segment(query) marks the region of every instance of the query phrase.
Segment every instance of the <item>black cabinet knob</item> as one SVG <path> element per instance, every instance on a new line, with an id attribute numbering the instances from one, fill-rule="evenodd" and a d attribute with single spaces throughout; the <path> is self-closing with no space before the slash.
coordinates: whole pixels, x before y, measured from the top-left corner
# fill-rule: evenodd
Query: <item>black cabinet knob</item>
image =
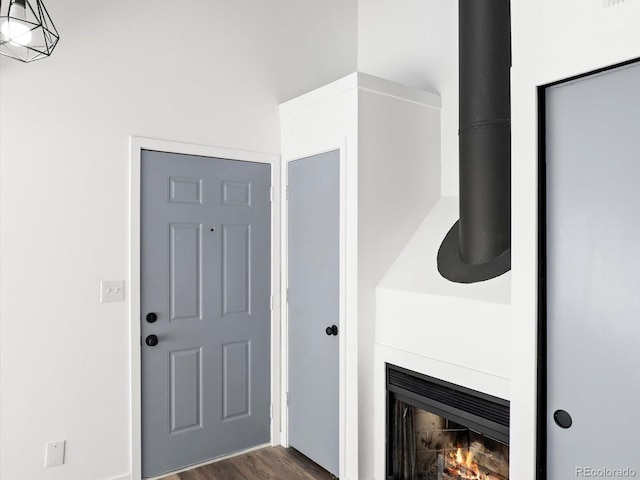
<path id="1" fill-rule="evenodd" d="M 153 335 L 148 335 L 145 340 L 146 345 L 151 346 L 151 347 L 156 346 L 159 342 L 158 338 L 157 336 L 152 334 Z"/>
<path id="2" fill-rule="evenodd" d="M 335 325 L 331 325 L 333 326 L 328 326 L 325 331 L 327 335 L 331 336 L 332 335 L 337 336 L 338 332 L 338 327 Z"/>
<path id="3" fill-rule="evenodd" d="M 149 323 L 154 323 L 157 319 L 157 314 L 152 312 L 146 315 L 146 321 Z"/>
<path id="4" fill-rule="evenodd" d="M 571 427 L 572 423 L 572 418 L 569 413 L 563 410 L 558 410 L 554 412 L 554 420 L 556 424 L 562 428 L 567 429 Z"/>

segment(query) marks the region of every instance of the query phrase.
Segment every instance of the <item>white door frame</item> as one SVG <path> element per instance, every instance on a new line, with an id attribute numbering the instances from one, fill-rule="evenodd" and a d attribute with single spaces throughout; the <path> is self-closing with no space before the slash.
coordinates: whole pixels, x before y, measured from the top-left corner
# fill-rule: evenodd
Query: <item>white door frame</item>
<path id="1" fill-rule="evenodd" d="M 280 324 L 281 330 L 282 354 L 281 358 L 282 366 L 281 398 L 286 400 L 282 402 L 280 415 L 282 424 L 281 445 L 288 447 L 288 408 L 286 399 L 288 390 L 288 308 L 286 296 L 288 285 L 288 221 L 287 204 L 288 166 L 289 162 L 332 151 L 339 151 L 340 190 L 339 247 L 339 371 L 339 477 L 346 479 L 347 461 L 358 463 L 357 446 L 357 438 L 354 442 L 348 438 L 347 417 L 353 415 L 358 418 L 357 409 L 350 408 L 347 416 L 347 393 L 357 391 L 357 328 L 356 315 L 351 313 L 356 306 L 357 291 L 355 296 L 348 294 L 353 291 L 350 287 L 353 283 L 354 275 L 348 275 L 351 271 L 349 260 L 355 261 L 354 255 L 348 255 L 357 239 L 356 232 L 351 230 L 349 238 L 347 232 L 348 205 L 355 206 L 355 202 L 348 201 L 355 192 L 347 189 L 347 137 L 318 142 L 299 151 L 289 151 L 282 159 L 280 175 L 283 187 L 281 194 L 281 219 L 282 223 L 281 238 L 282 245 L 281 268 L 281 290 L 282 319 Z M 351 459 L 347 455 L 347 451 L 351 452 Z"/>
<path id="2" fill-rule="evenodd" d="M 280 227 L 281 198 L 276 192 L 280 192 L 280 181 L 279 156 L 274 154 L 255 152 L 131 136 L 130 141 L 130 173 L 129 262 L 130 270 L 127 291 L 129 303 L 130 401 L 130 455 L 131 480 L 141 480 L 142 453 L 141 448 L 141 382 L 140 307 L 140 262 L 141 150 L 148 150 L 270 164 L 271 168 L 272 201 L 271 210 L 271 284 L 273 303 L 271 315 L 271 396 L 272 409 L 271 430 L 271 445 L 280 444 L 281 401 L 280 368 L 281 363 L 280 320 L 280 301 L 281 296 L 279 279 L 281 226 Z"/>

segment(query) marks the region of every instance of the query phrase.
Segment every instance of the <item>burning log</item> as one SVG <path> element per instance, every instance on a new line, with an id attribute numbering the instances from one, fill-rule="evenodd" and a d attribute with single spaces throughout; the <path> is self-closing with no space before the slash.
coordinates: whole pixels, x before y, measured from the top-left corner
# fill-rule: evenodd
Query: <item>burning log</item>
<path id="1" fill-rule="evenodd" d="M 473 458 L 474 456 L 473 451 L 468 450 L 463 454 L 462 448 L 458 448 L 456 452 L 450 452 L 447 456 L 440 454 L 438 457 L 438 466 L 439 471 L 438 480 L 508 480 L 508 478 L 483 468 L 476 463 Z"/>

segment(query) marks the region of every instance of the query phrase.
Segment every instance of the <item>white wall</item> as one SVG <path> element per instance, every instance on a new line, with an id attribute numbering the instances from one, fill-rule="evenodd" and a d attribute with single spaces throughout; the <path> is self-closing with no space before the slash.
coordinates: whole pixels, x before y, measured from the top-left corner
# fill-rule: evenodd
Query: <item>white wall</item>
<path id="1" fill-rule="evenodd" d="M 358 126 L 358 294 L 359 418 L 359 479 L 373 479 L 374 441 L 374 379 L 373 362 L 376 331 L 376 287 L 438 198 L 441 186 L 440 143 L 440 97 L 431 107 L 362 89 L 359 94 Z"/>
<path id="2" fill-rule="evenodd" d="M 638 11 L 640 0 L 615 1 L 611 0 L 542 0 L 534 2 L 512 2 L 512 33 L 513 65 L 531 61 L 544 56 L 558 55 L 563 50 L 574 48 L 578 51 L 585 48 L 587 42 L 592 42 L 593 48 L 611 49 L 621 31 L 628 30 L 638 31 Z M 636 38 L 640 39 L 640 32 Z"/>
<path id="3" fill-rule="evenodd" d="M 265 152 L 280 153 L 278 103 L 352 72 L 356 69 L 357 9 L 356 0 L 280 0 L 268 2 L 218 0 L 209 2 L 134 2 L 119 0 L 110 2 L 59 0 L 46 4 L 63 38 L 50 58 L 26 65 L 9 59 L 0 60 L 1 276 L 0 477 L 4 479 L 55 480 L 98 480 L 130 478 L 129 425 L 128 303 L 99 304 L 99 280 L 128 279 L 128 137 L 134 135 Z M 43 469 L 45 441 L 67 439 L 66 465 Z"/>
<path id="4" fill-rule="evenodd" d="M 513 310 L 512 343 L 511 424 L 510 448 L 511 477 L 521 480 L 535 479 L 536 410 L 537 300 L 537 248 L 538 108 L 537 87 L 635 58 L 640 58 L 640 1 L 628 0 L 619 8 L 592 10 L 593 6 L 601 6 L 609 2 L 602 0 L 581 1 L 577 0 L 544 0 L 536 2 L 512 2 L 513 56 L 512 83 L 512 207 L 512 306 Z"/>
<path id="5" fill-rule="evenodd" d="M 358 70 L 406 85 L 441 94 L 442 101 L 442 129 L 441 134 L 442 156 L 442 195 L 458 195 L 458 177 L 458 2 L 450 0 L 404 0 L 400 1 L 376 0 L 360 0 L 358 18 Z"/>

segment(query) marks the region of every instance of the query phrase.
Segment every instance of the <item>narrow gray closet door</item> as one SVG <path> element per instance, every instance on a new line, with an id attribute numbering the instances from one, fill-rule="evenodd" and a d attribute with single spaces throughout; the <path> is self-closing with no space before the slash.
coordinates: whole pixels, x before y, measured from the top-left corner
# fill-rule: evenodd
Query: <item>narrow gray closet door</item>
<path id="1" fill-rule="evenodd" d="M 339 334 L 340 336 L 339 312 L 339 150 L 290 162 L 288 166 L 288 302 L 289 346 L 288 379 L 289 401 L 288 417 L 289 425 L 289 444 L 335 475 L 338 475 L 339 463 Z"/>
<path id="2" fill-rule="evenodd" d="M 586 469 L 633 469 L 640 475 L 640 272 L 640 65 L 636 64 L 551 87 L 546 90 L 547 300 L 547 479 L 560 480 L 585 476 Z M 615 475 L 607 474 L 594 476 L 612 479 Z"/>
<path id="3" fill-rule="evenodd" d="M 142 468 L 144 477 L 155 476 L 270 441 L 270 165 L 148 151 L 142 151 L 141 244 L 142 420 Z"/>

